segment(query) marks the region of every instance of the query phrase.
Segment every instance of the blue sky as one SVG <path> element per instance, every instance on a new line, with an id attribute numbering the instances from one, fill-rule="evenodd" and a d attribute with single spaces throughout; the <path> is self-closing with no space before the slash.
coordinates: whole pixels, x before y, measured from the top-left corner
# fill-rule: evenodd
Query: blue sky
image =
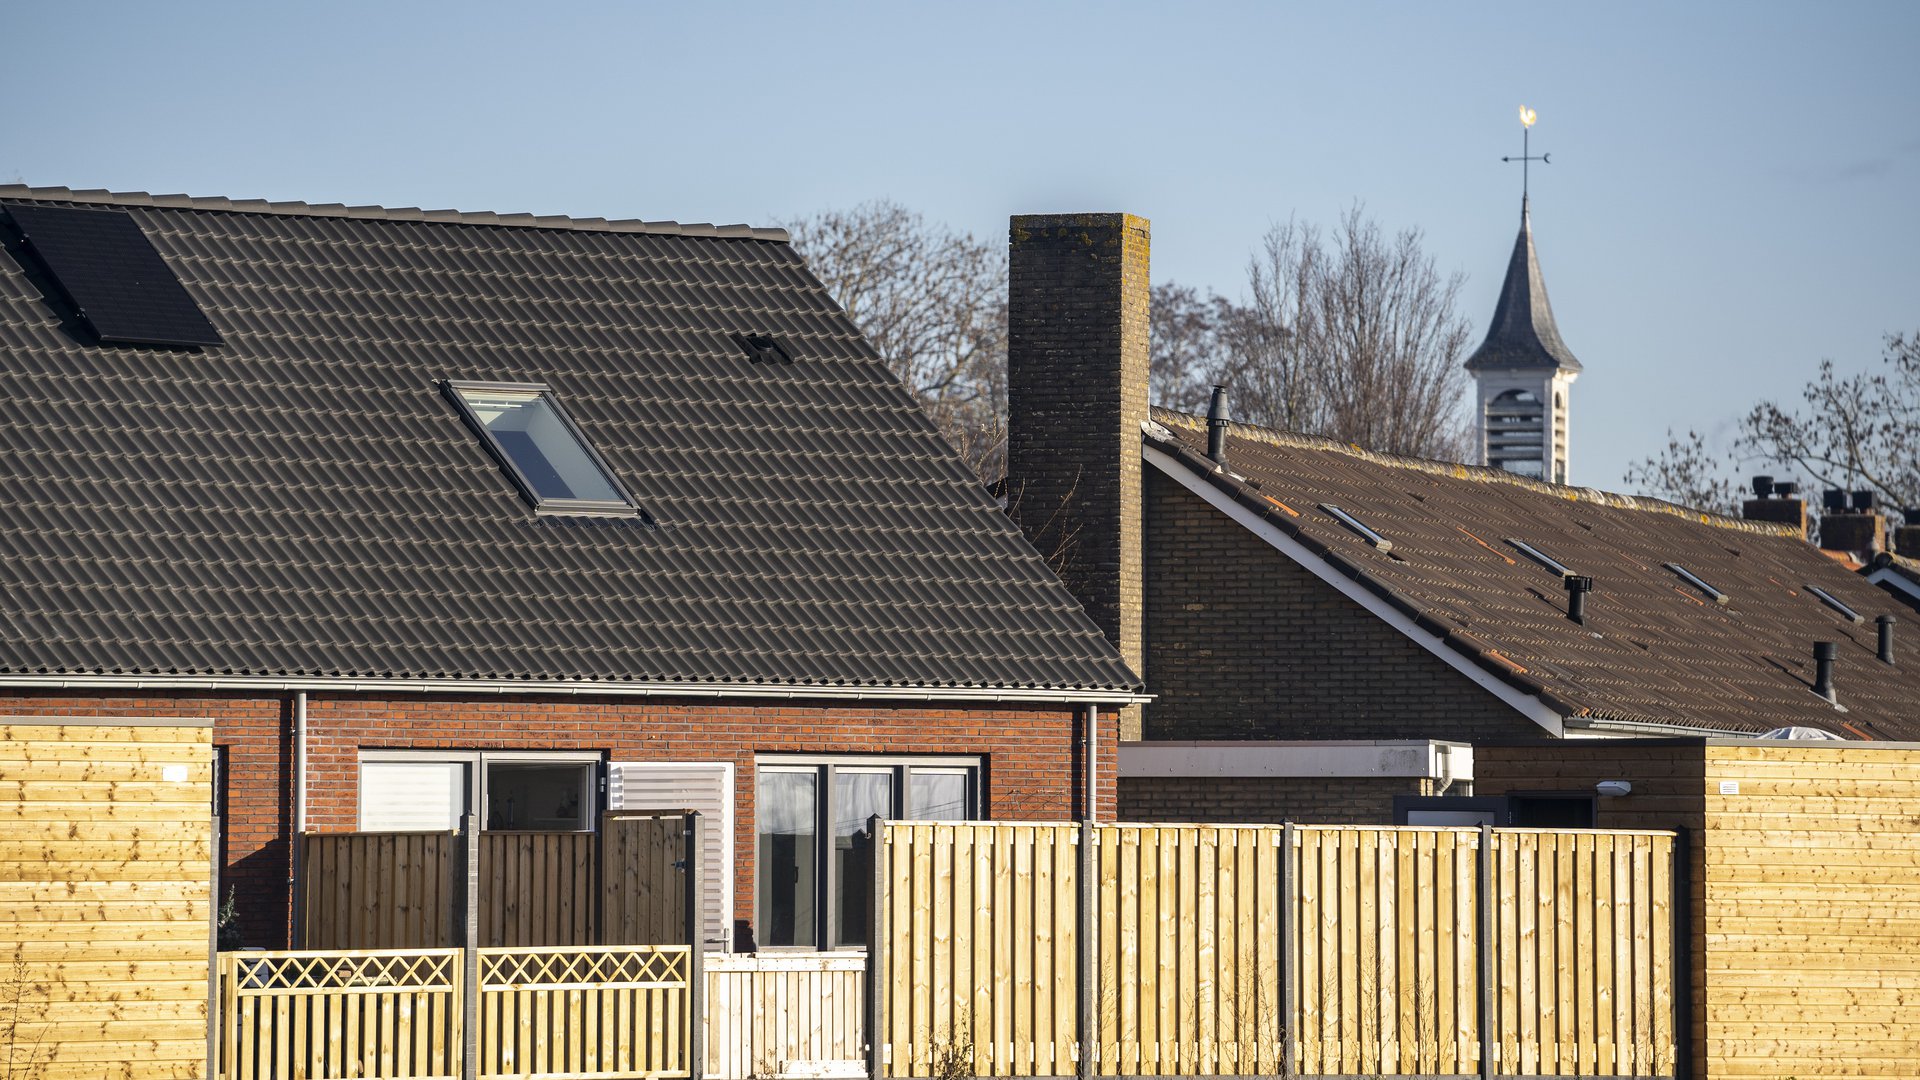
<path id="1" fill-rule="evenodd" d="M 1669 425 L 1723 437 L 1755 398 L 1793 396 L 1822 356 L 1855 370 L 1877 362 L 1884 332 L 1920 329 L 1920 66 L 1920 3 L 1690 5 L 865 4 L 58 4 L 23 5 L 10 14 L 0 133 L 0 181 L 336 202 L 761 223 L 886 196 L 981 237 L 1002 238 L 1009 213 L 1124 209 L 1153 219 L 1155 276 L 1238 294 L 1249 249 L 1277 218 L 1328 222 L 1356 199 L 1387 227 L 1420 226 L 1440 267 L 1468 274 L 1463 309 L 1482 334 L 1518 221 L 1519 175 L 1497 159 L 1519 149 L 1518 104 L 1538 110 L 1535 146 L 1555 159 L 1534 177 L 1535 235 L 1563 334 L 1586 367 L 1574 394 L 1573 481 L 1618 488 L 1625 463 L 1658 448 Z"/>

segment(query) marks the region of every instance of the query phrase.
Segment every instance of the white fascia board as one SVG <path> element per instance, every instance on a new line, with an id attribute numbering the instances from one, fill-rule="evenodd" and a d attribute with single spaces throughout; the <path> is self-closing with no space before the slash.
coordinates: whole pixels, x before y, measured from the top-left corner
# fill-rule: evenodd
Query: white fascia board
<path id="1" fill-rule="evenodd" d="M 1306 547 L 1193 472 L 1171 456 L 1151 446 L 1143 445 L 1144 459 L 1326 583 L 1558 738 L 1565 734 L 1564 717 L 1536 697 L 1523 692 L 1491 674 L 1374 593 L 1326 563 Z"/>
<path id="2" fill-rule="evenodd" d="M 1340 741 L 1148 741 L 1120 743 L 1117 769 L 1122 778 L 1170 777 L 1329 778 L 1392 777 L 1471 781 L 1473 777 L 1473 750 L 1468 744 L 1426 740 Z"/>
<path id="3" fill-rule="evenodd" d="M 431 679 L 331 677 L 120 675 L 0 675 L 0 689 L 66 690 L 81 689 L 148 690 L 227 690 L 269 692 L 305 691 L 392 694 L 537 695 L 798 700 L 840 700 L 942 702 L 1047 702 L 1065 704 L 1126 704 L 1151 702 L 1151 695 L 1119 691 L 1000 688 L 835 686 L 708 683 L 704 684 L 609 681 L 548 681 L 451 678 Z"/>
<path id="4" fill-rule="evenodd" d="M 1865 575 L 1866 582 L 1874 585 L 1884 587 L 1890 586 L 1910 597 L 1920 598 L 1920 587 L 1903 575 L 1885 567 Z"/>

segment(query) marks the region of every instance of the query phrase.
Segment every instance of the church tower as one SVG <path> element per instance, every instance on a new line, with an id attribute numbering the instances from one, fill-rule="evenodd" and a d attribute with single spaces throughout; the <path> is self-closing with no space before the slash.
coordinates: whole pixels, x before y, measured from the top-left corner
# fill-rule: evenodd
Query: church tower
<path id="1" fill-rule="evenodd" d="M 1531 234 L 1529 202 L 1523 186 L 1522 221 L 1487 337 L 1465 364 L 1477 387 L 1476 433 L 1481 463 L 1556 483 L 1568 483 L 1570 386 L 1583 368 L 1558 334 Z M 1521 109 L 1522 123 L 1530 129 L 1534 113 Z M 1524 156 L 1519 161 L 1543 160 Z"/>

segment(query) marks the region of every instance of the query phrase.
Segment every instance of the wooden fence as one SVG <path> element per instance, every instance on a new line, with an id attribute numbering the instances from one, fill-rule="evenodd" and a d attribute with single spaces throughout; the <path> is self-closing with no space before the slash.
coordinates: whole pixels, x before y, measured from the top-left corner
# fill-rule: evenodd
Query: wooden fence
<path id="1" fill-rule="evenodd" d="M 462 1075 L 467 995 L 462 949 L 222 953 L 218 975 L 222 1022 L 217 1076 L 224 1080 L 262 1080 L 299 1077 L 308 1080 L 454 1080 Z M 689 1076 L 692 1057 L 691 947 L 684 945 L 481 949 L 478 955 L 479 993 L 472 1006 L 479 1025 L 473 1076 L 493 1078 L 566 1076 L 575 1080 Z"/>
<path id="2" fill-rule="evenodd" d="M 772 954 L 707 957 L 707 992 L 705 1014 L 705 1076 L 711 1080 L 747 1080 L 805 1075 L 811 1077 L 866 1077 L 866 955 L 858 953 Z"/>
<path id="3" fill-rule="evenodd" d="M 485 832 L 479 836 L 479 945 L 488 947 L 672 943 L 685 934 L 684 814 L 622 814 L 605 815 L 599 832 Z M 301 837 L 298 925 L 303 946 L 317 950 L 447 948 L 461 944 L 462 891 L 457 886 L 464 839 L 456 832 L 437 833 L 305 833 Z"/>
<path id="4" fill-rule="evenodd" d="M 1337 827 L 887 823 L 875 872 L 874 985 L 875 1076 L 1074 1074 L 1084 1053 L 1098 1075 L 1441 1076 L 1484 1075 L 1673 1076 L 1675 1059 L 1674 837 L 1671 833 Z"/>

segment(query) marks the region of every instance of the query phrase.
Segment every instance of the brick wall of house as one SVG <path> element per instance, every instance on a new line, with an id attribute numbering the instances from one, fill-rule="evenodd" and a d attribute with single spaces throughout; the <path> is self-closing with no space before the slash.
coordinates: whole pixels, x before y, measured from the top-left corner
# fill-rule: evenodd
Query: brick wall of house
<path id="1" fill-rule="evenodd" d="M 1145 738 L 1160 739 L 1509 739 L 1543 734 L 1541 729 L 1461 673 L 1323 582 L 1175 481 L 1150 468 L 1146 480 L 1146 686 L 1158 699 L 1146 709 Z"/>
<path id="2" fill-rule="evenodd" d="M 309 828 L 352 831 L 358 815 L 358 757 L 360 749 L 599 750 L 615 761 L 683 760 L 732 761 L 737 772 L 735 917 L 752 918 L 755 754 L 971 754 L 984 758 L 983 783 L 989 816 L 1007 819 L 1068 819 L 1081 814 L 1075 794 L 1084 773 L 1077 711 L 1052 706 L 896 707 L 873 704 L 806 705 L 563 698 L 389 698 L 309 694 Z M 216 741 L 229 755 L 226 881 L 239 890 L 247 943 L 283 946 L 289 917 L 291 722 L 290 698 L 188 694 L 137 696 L 73 693 L 48 695 L 0 694 L 0 715 L 212 716 Z M 1116 716 L 1111 709 L 1101 710 L 1098 814 L 1111 819 L 1115 806 Z"/>
<path id="3" fill-rule="evenodd" d="M 1413 777 L 1279 778 L 1221 777 L 1124 777 L 1119 784 L 1119 811 L 1122 821 L 1181 821 L 1220 823 L 1375 824 L 1393 824 L 1392 802 L 1395 795 L 1433 795 L 1434 780 Z"/>

